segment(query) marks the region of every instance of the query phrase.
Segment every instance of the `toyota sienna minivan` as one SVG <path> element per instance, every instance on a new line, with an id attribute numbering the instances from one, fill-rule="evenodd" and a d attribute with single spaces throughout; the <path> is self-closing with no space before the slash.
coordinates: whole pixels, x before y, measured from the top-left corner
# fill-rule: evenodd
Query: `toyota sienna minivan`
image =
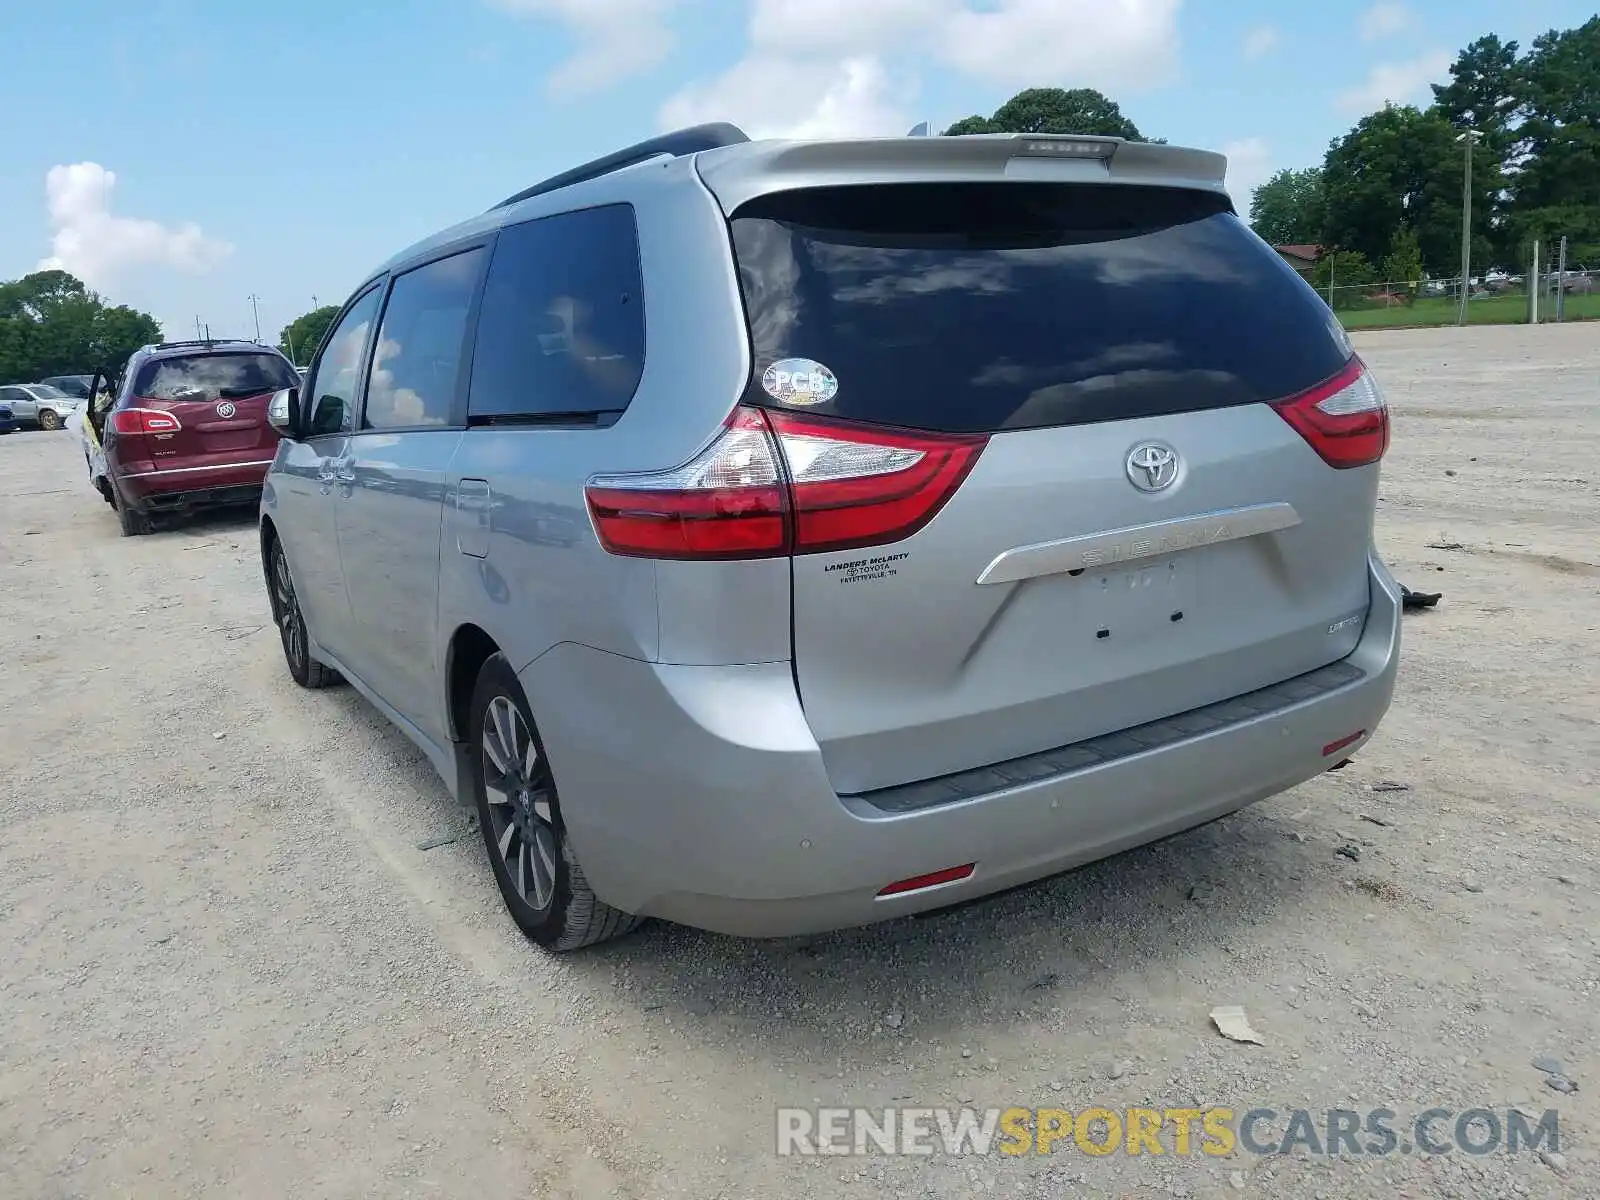
<path id="1" fill-rule="evenodd" d="M 457 799 L 476 807 L 492 871 L 512 917 L 535 942 L 562 951 L 622 933 L 650 915 L 736 935 L 773 936 L 842 928 L 949 905 L 1041 878 L 1211 820 L 1339 766 L 1371 738 L 1392 697 L 1399 645 L 1399 590 L 1372 547 L 1375 497 L 1390 426 L 1381 392 L 1320 299 L 1232 211 L 1218 154 L 1100 137 L 1012 136 L 756 142 L 721 124 L 665 136 L 564 173 L 398 255 L 356 288 L 323 342 L 304 385 L 274 396 L 268 417 L 284 436 L 266 480 L 259 521 L 265 577 L 290 674 L 307 688 L 346 679 L 425 751 Z"/>

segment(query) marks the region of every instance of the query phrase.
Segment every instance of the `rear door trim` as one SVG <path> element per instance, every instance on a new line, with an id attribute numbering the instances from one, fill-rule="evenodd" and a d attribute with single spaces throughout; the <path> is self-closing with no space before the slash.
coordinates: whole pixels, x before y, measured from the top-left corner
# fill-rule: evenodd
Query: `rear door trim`
<path id="1" fill-rule="evenodd" d="M 1275 502 L 1216 511 L 1017 547 L 1002 552 L 989 563 L 975 581 L 980 585 L 1004 584 L 1054 574 L 1104 567 L 1283 530 L 1301 524 L 1301 516 L 1288 502 Z"/>

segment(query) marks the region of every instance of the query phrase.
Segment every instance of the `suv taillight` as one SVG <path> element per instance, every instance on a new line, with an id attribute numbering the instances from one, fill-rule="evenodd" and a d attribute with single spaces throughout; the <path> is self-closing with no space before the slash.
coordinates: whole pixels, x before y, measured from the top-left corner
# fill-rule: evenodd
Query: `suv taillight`
<path id="1" fill-rule="evenodd" d="M 745 559 L 863 547 L 901 540 L 929 523 L 972 469 L 987 441 L 987 435 L 951 435 L 895 430 L 740 406 L 711 445 L 684 466 L 662 472 L 594 477 L 585 487 L 598 537 L 607 550 L 618 555 L 673 559 Z"/>
<path id="2" fill-rule="evenodd" d="M 160 434 L 176 432 L 181 429 L 181 424 L 175 415 L 165 411 L 139 408 L 118 409 L 112 414 L 111 423 L 116 432 L 123 435 Z"/>
<path id="3" fill-rule="evenodd" d="M 1304 392 L 1272 405 L 1330 466 L 1342 469 L 1368 465 L 1381 459 L 1389 445 L 1389 420 L 1385 401 L 1373 377 L 1359 357 L 1352 357 L 1348 365 L 1332 378 Z"/>

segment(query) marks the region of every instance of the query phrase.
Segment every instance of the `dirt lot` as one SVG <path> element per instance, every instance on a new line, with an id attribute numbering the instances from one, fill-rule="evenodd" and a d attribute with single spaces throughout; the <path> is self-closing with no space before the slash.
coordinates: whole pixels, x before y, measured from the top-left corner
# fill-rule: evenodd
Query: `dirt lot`
<path id="1" fill-rule="evenodd" d="M 271 628 L 248 517 L 127 541 L 86 481 L 71 434 L 22 434 L 0 440 L 0 1196 L 874 1197 L 879 1196 L 1593 1196 L 1600 1185 L 1600 826 L 1595 785 L 1600 768 L 1600 325 L 1373 334 L 1359 343 L 1384 380 L 1397 418 L 1380 519 L 1381 548 L 1404 583 L 1445 594 L 1436 612 L 1406 617 L 1406 658 L 1395 710 L 1355 765 L 1208 828 L 956 914 L 802 941 L 746 943 L 658 925 L 602 950 L 553 961 L 527 945 L 504 916 L 476 840 L 420 848 L 466 825 L 420 757 L 350 690 L 305 694 L 290 684 Z M 777 1104 L 885 1105 L 923 1104 L 1390 1109 L 1559 1108 L 1563 1156 L 1114 1157 L 779 1159 L 771 1150 Z M 1266 1045 L 1225 1042 L 1207 1020 L 1216 1003 L 1243 1004 Z M 1555 1057 L 1581 1090 L 1559 1096 L 1530 1060 Z"/>

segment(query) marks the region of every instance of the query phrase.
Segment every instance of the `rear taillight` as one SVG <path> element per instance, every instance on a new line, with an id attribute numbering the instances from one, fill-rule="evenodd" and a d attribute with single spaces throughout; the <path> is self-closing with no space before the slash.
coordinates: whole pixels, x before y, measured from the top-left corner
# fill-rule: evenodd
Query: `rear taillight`
<path id="1" fill-rule="evenodd" d="M 128 408 L 115 411 L 112 416 L 111 423 L 116 432 L 123 435 L 160 434 L 176 432 L 181 429 L 181 424 L 175 415 L 165 411 L 139 408 Z"/>
<path id="2" fill-rule="evenodd" d="M 1330 466 L 1343 469 L 1368 465 L 1381 459 L 1389 445 L 1389 420 L 1385 401 L 1372 375 L 1358 357 L 1353 357 L 1346 368 L 1330 379 L 1298 395 L 1274 403 L 1274 407 Z"/>
<path id="3" fill-rule="evenodd" d="M 585 491 L 601 544 L 614 554 L 658 558 L 753 558 L 880 545 L 906 538 L 932 520 L 973 467 L 988 438 L 982 435 L 948 435 L 884 429 L 833 420 L 740 406 L 711 445 L 684 466 L 663 472 L 595 477 Z"/>

